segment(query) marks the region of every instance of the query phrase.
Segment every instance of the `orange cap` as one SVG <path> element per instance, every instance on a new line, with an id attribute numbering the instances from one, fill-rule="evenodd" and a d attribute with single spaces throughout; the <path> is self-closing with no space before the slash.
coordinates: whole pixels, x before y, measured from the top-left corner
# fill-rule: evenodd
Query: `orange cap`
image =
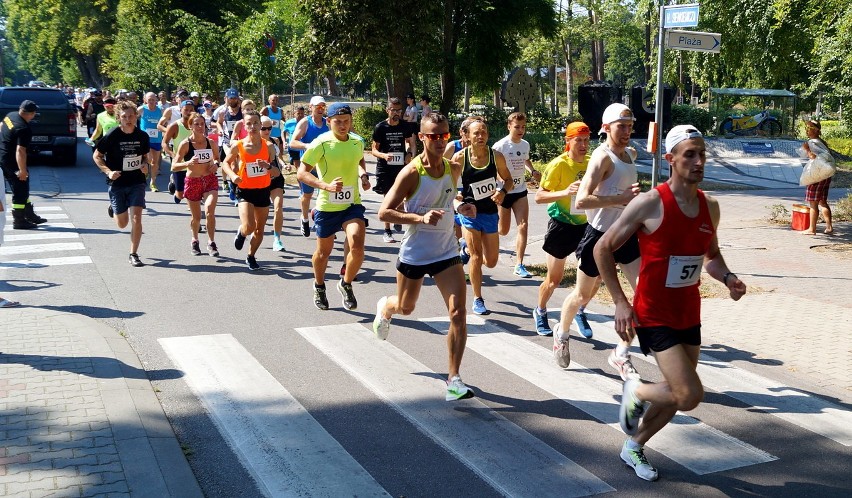
<path id="1" fill-rule="evenodd" d="M 590 130 L 588 126 L 583 122 L 578 121 L 570 123 L 566 128 L 565 135 L 566 140 L 575 137 L 583 135 L 590 135 Z M 566 142 L 564 151 L 568 152 L 570 148 L 569 144 Z"/>

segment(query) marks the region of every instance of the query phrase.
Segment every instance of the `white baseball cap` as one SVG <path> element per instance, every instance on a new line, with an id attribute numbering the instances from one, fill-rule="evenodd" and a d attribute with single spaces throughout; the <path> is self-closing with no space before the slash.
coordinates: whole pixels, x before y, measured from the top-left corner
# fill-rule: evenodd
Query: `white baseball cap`
<path id="1" fill-rule="evenodd" d="M 693 125 L 677 125 L 668 132 L 665 142 L 667 152 L 671 152 L 676 145 L 685 140 L 696 138 L 703 137 L 702 133 Z"/>
<path id="2" fill-rule="evenodd" d="M 323 104 L 326 103 L 326 102 L 322 96 L 313 96 L 310 100 L 310 104 L 311 106 L 315 106 L 319 104 Z"/>
<path id="3" fill-rule="evenodd" d="M 603 126 L 609 124 L 619 121 L 634 121 L 636 120 L 632 112 L 629 107 L 621 103 L 612 103 L 605 110 L 602 117 L 602 125 L 599 134 L 606 133 Z"/>

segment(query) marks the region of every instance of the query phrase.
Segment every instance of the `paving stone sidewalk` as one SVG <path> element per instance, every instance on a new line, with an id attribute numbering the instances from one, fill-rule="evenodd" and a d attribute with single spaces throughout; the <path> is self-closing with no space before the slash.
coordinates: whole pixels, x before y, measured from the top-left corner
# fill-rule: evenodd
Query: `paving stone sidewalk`
<path id="1" fill-rule="evenodd" d="M 139 360 L 126 341 L 116 331 L 89 318 L 62 312 L 21 307 L 0 310 L 0 496 L 72 497 L 117 496 L 144 497 L 198 497 L 202 494 Z"/>

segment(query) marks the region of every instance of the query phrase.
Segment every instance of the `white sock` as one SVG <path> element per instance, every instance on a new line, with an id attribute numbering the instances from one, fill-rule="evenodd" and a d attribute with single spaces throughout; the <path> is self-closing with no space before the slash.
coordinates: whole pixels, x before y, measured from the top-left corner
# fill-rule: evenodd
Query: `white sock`
<path id="1" fill-rule="evenodd" d="M 559 337 L 558 337 L 560 341 L 565 342 L 569 340 L 570 335 L 570 331 L 560 327 Z"/>
<path id="2" fill-rule="evenodd" d="M 618 356 L 624 358 L 628 356 L 629 350 L 629 346 L 625 346 L 623 343 L 619 343 L 616 347 L 615 352 L 616 356 Z"/>
<path id="3" fill-rule="evenodd" d="M 300 217 L 300 221 L 303 223 L 308 221 L 307 219 L 303 218 Z"/>

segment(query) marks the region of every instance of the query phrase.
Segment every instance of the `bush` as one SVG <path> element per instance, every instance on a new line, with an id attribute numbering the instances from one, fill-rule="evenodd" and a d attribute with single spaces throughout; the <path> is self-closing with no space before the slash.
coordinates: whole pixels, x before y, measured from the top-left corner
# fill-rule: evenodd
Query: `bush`
<path id="1" fill-rule="evenodd" d="M 852 221 L 852 194 L 847 194 L 847 196 L 838 200 L 832 209 L 832 215 L 833 221 L 841 221 L 845 222 Z"/>
<path id="2" fill-rule="evenodd" d="M 387 111 L 382 107 L 376 106 L 370 107 L 366 105 L 355 110 L 352 117 L 353 122 L 352 131 L 364 138 L 367 147 L 371 147 L 371 140 L 374 128 L 381 121 L 387 119 Z"/>
<path id="3" fill-rule="evenodd" d="M 672 106 L 672 122 L 673 126 L 685 124 L 693 125 L 706 135 L 712 131 L 712 116 L 707 110 L 689 105 L 680 105 L 676 104 Z"/>
<path id="4" fill-rule="evenodd" d="M 528 141 L 530 145 L 530 160 L 533 162 L 547 163 L 559 155 L 564 151 L 564 142 L 561 133 L 527 132 L 524 139 Z"/>

